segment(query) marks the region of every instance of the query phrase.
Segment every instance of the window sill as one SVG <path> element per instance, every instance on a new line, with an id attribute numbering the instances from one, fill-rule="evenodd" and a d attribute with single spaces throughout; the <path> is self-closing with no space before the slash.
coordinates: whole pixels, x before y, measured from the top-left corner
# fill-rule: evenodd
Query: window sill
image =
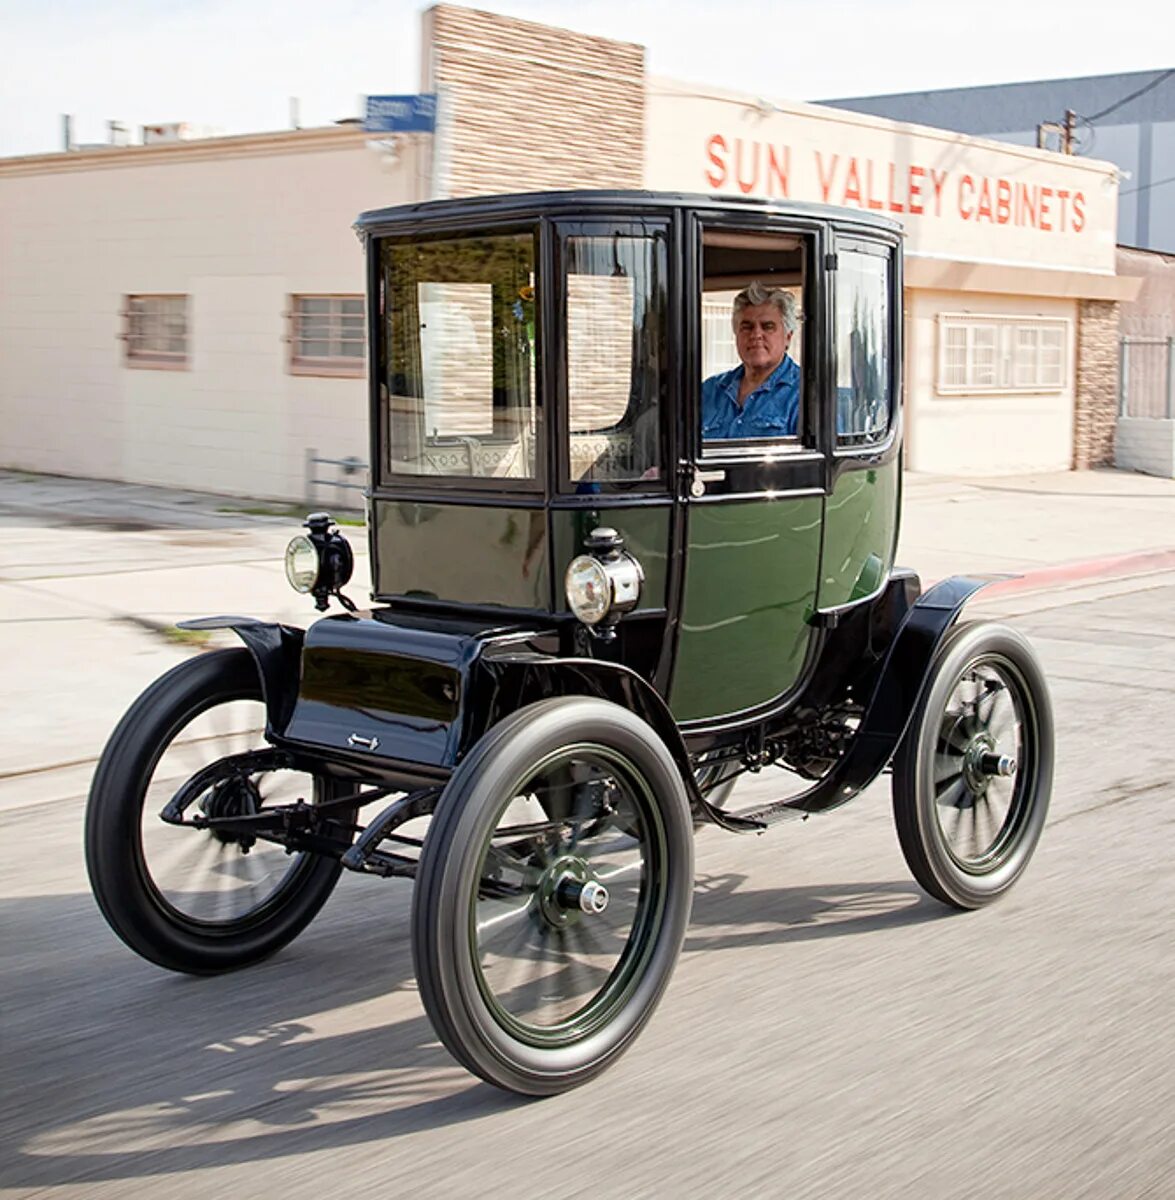
<path id="1" fill-rule="evenodd" d="M 148 357 L 129 357 L 124 359 L 123 366 L 129 369 L 142 370 L 185 371 L 190 370 L 190 362 L 186 359 L 156 359 Z"/>
<path id="2" fill-rule="evenodd" d="M 288 372 L 293 375 L 338 378 L 352 378 L 361 379 L 365 377 L 366 371 L 365 363 L 361 362 L 354 364 L 336 364 L 328 362 L 300 361 L 296 360 L 291 362 L 288 367 Z"/>
<path id="3" fill-rule="evenodd" d="M 936 397 L 944 399 L 955 399 L 976 397 L 1023 396 L 1060 396 L 1065 394 L 1068 389 L 1065 385 L 1050 385 L 1038 387 L 947 387 L 935 387 Z"/>

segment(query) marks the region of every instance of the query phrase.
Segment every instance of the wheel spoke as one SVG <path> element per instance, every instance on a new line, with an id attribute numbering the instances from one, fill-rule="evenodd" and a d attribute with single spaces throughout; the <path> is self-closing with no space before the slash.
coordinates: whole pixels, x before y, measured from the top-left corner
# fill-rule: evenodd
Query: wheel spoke
<path id="1" fill-rule="evenodd" d="M 212 711 L 197 720 L 201 735 L 171 742 L 159 761 L 143 807 L 141 844 L 148 873 L 165 902 L 182 917 L 201 922 L 232 924 L 267 904 L 305 860 L 303 854 L 287 855 L 284 849 L 259 839 L 244 852 L 240 840 L 227 833 L 198 832 L 161 823 L 158 815 L 191 775 L 192 759 L 200 759 L 195 769 L 202 770 L 216 761 L 215 749 L 236 753 L 258 725 L 244 721 L 245 711 L 229 715 Z M 234 783 L 230 777 L 213 786 L 186 809 L 190 817 L 202 812 L 215 816 L 250 815 L 262 810 L 266 798 L 294 792 L 306 798 L 313 795 L 312 780 L 293 772 L 270 772 Z"/>
<path id="2" fill-rule="evenodd" d="M 615 1001 L 618 975 L 634 969 L 625 948 L 640 925 L 659 918 L 646 883 L 650 818 L 647 798 L 631 790 L 604 754 L 574 750 L 524 783 L 525 804 L 515 800 L 505 805 L 486 841 L 474 921 L 475 955 L 485 986 L 499 1010 L 537 1036 L 550 1036 Z M 576 890 L 591 886 L 606 888 L 605 909 L 580 911 Z M 517 886 L 514 895 L 496 889 Z"/>
<path id="3" fill-rule="evenodd" d="M 961 755 L 936 752 L 934 756 L 934 778 L 937 791 L 938 785 L 946 783 L 958 777 L 962 774 L 964 760 Z"/>
<path id="4" fill-rule="evenodd" d="M 965 806 L 961 803 L 971 792 L 964 777 L 960 775 L 935 794 L 935 804 L 941 807 L 955 807 L 961 809 Z"/>
<path id="5" fill-rule="evenodd" d="M 952 844 L 957 844 L 963 817 L 965 810 L 961 807 L 954 810 L 951 820 L 951 829 L 948 836 Z"/>
<path id="6" fill-rule="evenodd" d="M 512 936 L 516 926 L 519 922 L 525 923 L 529 915 L 531 904 L 531 894 L 527 893 L 524 899 L 505 899 L 484 901 L 479 904 L 477 925 L 478 939 L 484 942 L 485 937 L 497 937 L 504 931 L 509 931 Z"/>

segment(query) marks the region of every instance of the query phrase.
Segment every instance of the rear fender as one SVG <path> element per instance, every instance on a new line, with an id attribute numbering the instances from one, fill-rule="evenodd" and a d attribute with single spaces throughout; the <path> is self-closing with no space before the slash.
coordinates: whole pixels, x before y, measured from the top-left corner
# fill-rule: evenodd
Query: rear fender
<path id="1" fill-rule="evenodd" d="M 924 689 L 931 665 L 945 634 L 957 620 L 966 601 L 979 590 L 1008 576 L 973 577 L 957 576 L 943 580 L 918 597 L 899 628 L 878 675 L 876 683 L 851 746 L 833 769 L 809 790 L 785 804 L 787 808 L 810 812 L 824 811 L 844 803 L 873 782 L 890 761 L 906 731 Z"/>

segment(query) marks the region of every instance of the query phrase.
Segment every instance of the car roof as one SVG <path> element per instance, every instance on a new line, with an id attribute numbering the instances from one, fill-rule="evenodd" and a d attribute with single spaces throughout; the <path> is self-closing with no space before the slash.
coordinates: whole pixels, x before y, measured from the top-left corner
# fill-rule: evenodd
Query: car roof
<path id="1" fill-rule="evenodd" d="M 394 233 L 398 227 L 462 219 L 578 215 L 589 216 L 596 210 L 611 216 L 688 209 L 715 215 L 818 219 L 842 226 L 857 226 L 894 234 L 903 232 L 900 223 L 872 212 L 821 204 L 752 197 L 640 190 L 592 189 L 485 195 L 419 202 L 363 212 L 354 223 L 359 234 Z"/>

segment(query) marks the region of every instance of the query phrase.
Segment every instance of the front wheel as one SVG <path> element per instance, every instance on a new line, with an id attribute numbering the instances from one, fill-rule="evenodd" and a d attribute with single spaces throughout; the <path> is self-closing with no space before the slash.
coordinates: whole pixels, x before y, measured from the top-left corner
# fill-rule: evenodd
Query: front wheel
<path id="1" fill-rule="evenodd" d="M 237 816 L 263 812 L 267 806 L 301 800 L 318 804 L 335 794 L 331 781 L 288 770 L 219 772 L 217 762 L 264 746 L 265 711 L 256 666 L 244 648 L 207 653 L 182 663 L 158 680 L 135 702 L 112 735 L 96 771 L 86 813 L 86 861 L 94 893 L 107 922 L 130 947 L 157 965 L 183 972 L 207 974 L 244 966 L 267 956 L 292 940 L 322 907 L 340 875 L 340 862 L 311 853 L 288 853 L 283 847 L 244 835 L 168 823 L 160 815 L 180 789 L 201 772 L 210 780 L 185 816 Z M 335 814 L 344 826 L 355 821 L 354 810 Z"/>
<path id="2" fill-rule="evenodd" d="M 528 706 L 496 725 L 454 773 L 438 805 L 421 855 L 413 901 L 413 952 L 422 1001 L 442 1042 L 465 1067 L 494 1085 L 526 1095 L 553 1094 L 584 1083 L 605 1069 L 628 1047 L 651 1015 L 671 976 L 686 930 L 692 900 L 693 844 L 687 792 L 672 758 L 649 726 L 634 714 L 596 698 L 555 698 Z"/>
<path id="3" fill-rule="evenodd" d="M 915 878 L 930 895 L 958 909 L 975 909 L 998 898 L 1012 886 L 1026 868 L 1043 829 L 1052 787 L 1054 731 L 1048 688 L 1032 646 L 1015 630 L 992 622 L 960 625 L 948 635 L 932 666 L 923 695 L 895 757 L 893 783 L 894 816 L 902 851 Z"/>

